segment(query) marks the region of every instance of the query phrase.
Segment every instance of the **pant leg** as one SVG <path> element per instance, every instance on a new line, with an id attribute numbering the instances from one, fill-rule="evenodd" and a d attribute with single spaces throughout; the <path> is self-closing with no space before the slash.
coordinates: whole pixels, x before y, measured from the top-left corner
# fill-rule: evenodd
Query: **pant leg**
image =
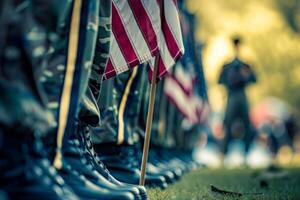
<path id="1" fill-rule="evenodd" d="M 252 126 L 249 115 L 249 109 L 247 99 L 244 102 L 244 104 L 242 110 L 243 110 L 242 121 L 244 126 L 244 130 L 245 132 L 243 140 L 245 145 L 245 153 L 248 153 L 250 146 L 252 143 L 255 137 L 256 133 L 253 126 Z"/>
<path id="2" fill-rule="evenodd" d="M 100 110 L 98 106 L 98 102 L 104 101 L 104 99 L 100 99 L 100 95 L 102 82 L 102 77 L 104 73 L 105 67 L 109 57 L 110 45 L 111 23 L 111 0 L 99 0 L 99 24 L 98 29 L 97 40 L 93 42 L 96 44 L 95 49 L 95 54 L 93 58 L 93 63 L 91 69 L 91 74 L 88 80 L 88 88 L 81 102 L 81 109 L 79 115 L 80 120 L 91 126 L 99 126 L 101 117 L 100 116 Z M 91 38 L 95 35 L 91 32 L 87 38 Z M 91 51 L 93 49 L 86 49 L 87 51 Z"/>
<path id="3" fill-rule="evenodd" d="M 177 114 L 175 106 L 172 104 L 168 103 L 167 105 L 166 118 L 166 146 L 171 147 L 177 146 L 176 145 L 176 139 L 174 133 L 175 129 L 174 122 L 176 114 Z"/>
<path id="4" fill-rule="evenodd" d="M 163 81 L 159 81 L 157 84 L 157 87 L 155 97 L 154 110 L 152 122 L 151 139 L 151 144 L 160 145 L 162 144 L 161 137 L 163 137 L 164 132 L 163 128 L 164 124 L 164 121 L 163 114 L 165 110 L 163 99 Z"/>
<path id="5" fill-rule="evenodd" d="M 130 138 L 129 124 L 128 119 L 125 115 L 125 111 L 128 103 L 130 104 L 128 99 L 130 95 L 133 91 L 133 83 L 137 76 L 137 69 L 139 68 L 134 68 L 132 71 L 128 71 L 121 74 L 114 78 L 111 83 L 107 85 L 112 87 L 103 89 L 108 92 L 101 98 L 111 99 L 112 101 L 106 103 L 109 105 L 100 105 L 104 109 L 101 110 L 103 119 L 102 125 L 93 129 L 93 141 L 98 144 L 105 143 L 123 144 L 129 141 L 131 137 Z"/>
<path id="6" fill-rule="evenodd" d="M 38 15 L 33 12 L 33 8 L 32 1 L 20 1 L 14 0 L 12 1 L 1 1 L 1 7 L 5 10 L 0 14 L 1 32 L 1 46 L 2 48 L 0 58 L 0 88 L 1 92 L 0 105 L 0 126 L 8 128 L 15 132 L 19 129 L 23 132 L 28 132 L 33 133 L 34 130 L 39 130 L 39 132 L 46 132 L 50 125 L 54 123 L 54 118 L 48 111 L 45 106 L 46 100 L 44 91 L 39 82 L 39 78 L 42 71 L 43 56 L 48 46 L 47 33 L 47 28 L 39 24 Z M 21 4 L 26 5 L 20 10 L 16 8 Z M 33 34 L 37 37 L 32 37 Z"/>
<path id="7" fill-rule="evenodd" d="M 227 123 L 229 124 L 227 124 L 224 126 L 225 130 L 225 135 L 222 143 L 222 147 L 221 149 L 224 155 L 227 154 L 228 150 L 229 143 L 230 143 L 232 139 L 231 128 L 231 124 Z"/>
<path id="8" fill-rule="evenodd" d="M 126 106 L 125 113 L 125 117 L 128 118 L 129 126 L 131 134 L 132 139 L 135 143 L 138 138 L 139 138 L 137 134 L 141 134 L 143 131 L 140 126 L 139 123 L 140 112 L 142 108 L 142 103 L 143 95 L 147 92 L 148 92 L 147 88 L 148 89 L 147 85 L 149 84 L 147 70 L 148 72 L 147 64 L 143 64 L 145 65 L 140 65 L 137 72 L 137 76 L 133 82 L 132 90 L 129 94 L 128 100 Z"/>
<path id="9" fill-rule="evenodd" d="M 57 124 L 56 138 L 57 150 L 55 154 L 54 165 L 58 168 L 60 168 L 62 161 L 62 149 L 64 141 L 68 139 L 73 122 L 79 111 L 80 102 L 86 91 L 91 71 L 91 67 L 95 50 L 95 45 L 98 28 L 98 10 L 99 8 L 98 1 L 94 0 L 82 1 L 83 0 L 78 0 L 71 3 L 70 15 L 63 14 L 68 18 L 64 21 L 69 23 L 62 32 L 57 34 L 57 40 L 52 44 L 52 48 L 50 48 L 49 62 L 47 70 L 45 70 L 43 79 L 45 88 L 49 91 L 48 96 L 51 101 L 47 106 L 52 107 L 57 117 Z"/>

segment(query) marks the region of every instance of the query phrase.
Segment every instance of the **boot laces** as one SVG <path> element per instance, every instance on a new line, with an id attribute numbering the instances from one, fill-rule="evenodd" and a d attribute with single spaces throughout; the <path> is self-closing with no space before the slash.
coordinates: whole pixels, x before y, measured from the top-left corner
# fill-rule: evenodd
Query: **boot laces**
<path id="1" fill-rule="evenodd" d="M 84 137 L 83 138 L 86 143 L 86 145 L 88 149 L 87 153 L 89 153 L 91 159 L 93 158 L 101 169 L 105 171 L 108 176 L 110 173 L 107 168 L 105 164 L 99 159 L 98 155 L 94 149 L 93 146 L 90 135 L 90 131 L 89 127 L 85 127 L 84 133 Z"/>

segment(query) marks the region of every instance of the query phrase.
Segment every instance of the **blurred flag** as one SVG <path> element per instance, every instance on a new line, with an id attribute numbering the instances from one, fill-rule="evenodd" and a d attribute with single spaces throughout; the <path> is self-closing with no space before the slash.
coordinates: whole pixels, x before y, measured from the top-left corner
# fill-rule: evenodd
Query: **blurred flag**
<path id="1" fill-rule="evenodd" d="M 162 77 L 171 66 L 182 56 L 184 51 L 176 0 L 156 0 L 130 0 L 126 1 L 120 0 L 112 0 L 112 26 L 111 45 L 111 49 L 108 62 L 105 70 L 104 79 L 108 79 L 128 70 L 142 63 L 149 61 L 153 62 L 155 56 L 159 56 L 159 63 L 158 76 Z"/>
<path id="2" fill-rule="evenodd" d="M 164 87 L 164 92 L 168 99 L 170 100 L 189 122 L 191 124 L 204 123 L 207 119 L 209 112 L 209 107 L 206 101 L 203 101 L 202 98 L 195 94 L 194 90 L 194 79 L 192 74 L 187 72 L 183 70 L 182 66 L 178 63 L 176 66 L 174 75 L 170 74 L 165 78 Z"/>
<path id="3" fill-rule="evenodd" d="M 194 95 L 195 99 L 196 99 L 194 103 L 197 117 L 197 123 L 198 123 L 202 124 L 207 122 L 210 112 L 210 108 L 208 102 L 204 99 L 196 95 Z"/>
<path id="4" fill-rule="evenodd" d="M 201 27 L 201 22 L 197 21 L 195 14 L 190 13 L 190 12 L 185 6 L 184 1 L 179 1 L 182 3 L 179 5 L 180 13 L 180 22 L 182 29 L 183 40 L 185 48 L 185 52 L 184 56 L 183 56 L 180 61 L 186 70 L 187 67 L 189 70 L 192 69 L 194 76 L 194 85 L 195 83 L 194 92 L 196 93 L 204 100 L 208 102 L 208 98 L 205 77 L 203 69 L 202 60 L 202 48 L 203 46 L 200 41 L 196 39 L 195 35 L 196 31 L 196 26 L 200 24 Z"/>
<path id="5" fill-rule="evenodd" d="M 184 116 L 187 122 L 187 126 L 198 124 L 203 124 L 208 118 L 210 110 L 206 93 L 206 86 L 204 74 L 202 68 L 201 59 L 201 52 L 197 51 L 195 36 L 194 34 L 195 30 L 195 16 L 188 11 L 185 7 L 183 1 L 180 2 L 183 3 L 179 5 L 180 9 L 180 19 L 182 30 L 183 37 L 183 41 L 185 48 L 185 53 L 180 62 L 175 65 L 174 74 L 166 76 L 164 88 L 164 92 L 167 97 L 177 108 Z"/>

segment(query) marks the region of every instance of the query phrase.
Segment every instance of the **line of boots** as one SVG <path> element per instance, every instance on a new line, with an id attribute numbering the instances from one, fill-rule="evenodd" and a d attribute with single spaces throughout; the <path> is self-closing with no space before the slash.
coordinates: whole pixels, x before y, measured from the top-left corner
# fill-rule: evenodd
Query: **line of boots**
<path id="1" fill-rule="evenodd" d="M 0 199 L 11 199 L 121 199 L 135 200 L 148 198 L 145 187 L 138 185 L 140 174 L 145 119 L 148 102 L 146 67 L 141 66 L 110 81 L 102 82 L 102 76 L 109 52 L 109 43 L 106 39 L 110 36 L 110 1 L 106 0 L 67 1 L 25 0 L 2 0 L 0 6 L 0 49 Z M 186 172 L 197 167 L 189 152 L 178 151 L 174 148 L 162 148 L 161 145 L 151 146 L 146 176 L 146 186 L 164 188 L 178 180 Z M 74 54 L 74 68 L 70 70 Z M 155 121 L 153 132 L 158 130 Z M 64 127 L 61 135 L 60 128 Z M 68 86 L 70 76 L 72 80 Z M 65 91 L 69 87 L 69 94 Z M 77 37 L 73 38 L 77 31 Z"/>

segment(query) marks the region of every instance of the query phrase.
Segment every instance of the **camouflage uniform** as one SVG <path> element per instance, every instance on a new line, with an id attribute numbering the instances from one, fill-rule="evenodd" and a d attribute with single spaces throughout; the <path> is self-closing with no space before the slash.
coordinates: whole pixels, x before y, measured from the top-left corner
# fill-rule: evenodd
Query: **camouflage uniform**
<path id="1" fill-rule="evenodd" d="M 44 155 L 45 150 L 41 141 L 41 136 L 43 136 L 56 124 L 52 113 L 47 110 L 46 106 L 47 98 L 44 90 L 39 81 L 39 79 L 44 70 L 43 66 L 44 56 L 49 46 L 49 31 L 53 31 L 57 23 L 59 10 L 54 5 L 58 2 L 53 1 L 31 0 L 6 0 L 0 2 L 1 16 L 0 20 L 1 26 L 0 40 L 1 45 L 0 62 L 0 91 L 2 96 L 0 102 L 0 131 L 3 141 L 0 146 L 1 161 L 0 186 L 7 194 L 9 198 L 16 199 L 22 198 L 27 199 L 78 199 L 69 189 L 51 166 L 50 163 Z M 45 18 L 45 12 L 49 15 Z"/>
<path id="2" fill-rule="evenodd" d="M 43 69 L 42 67 L 43 56 L 48 46 L 46 27 L 41 26 L 40 18 L 33 13 L 34 5 L 32 1 L 16 1 L 8 2 L 6 1 L 2 3 L 3 9 L 1 21 L 1 37 L 1 73 L 0 84 L 2 96 L 0 106 L 0 123 L 2 127 L 11 128 L 20 127 L 21 131 L 24 127 L 29 132 L 38 129 L 42 132 L 46 132 L 50 122 L 53 126 L 54 121 L 52 116 L 45 107 L 46 98 L 45 94 L 38 81 Z M 11 12 L 11 15 L 5 12 Z"/>
<path id="3" fill-rule="evenodd" d="M 109 84 L 107 84 L 105 90 L 101 95 L 101 99 L 108 99 L 104 105 L 100 103 L 103 110 L 103 125 L 94 129 L 93 132 L 94 141 L 97 143 L 114 143 L 120 145 L 131 145 L 137 142 L 139 138 L 136 129 L 138 125 L 139 116 L 139 112 L 141 107 L 141 101 L 142 95 L 145 90 L 145 80 L 147 76 L 146 71 L 145 72 L 146 66 L 141 66 L 137 67 L 132 70 L 121 74 L 111 80 L 105 81 Z"/>
<path id="4" fill-rule="evenodd" d="M 57 126 L 56 130 L 50 135 L 46 141 L 49 148 L 51 161 L 55 157 L 55 166 L 59 168 L 61 167 L 62 148 L 64 143 L 67 142 L 70 136 L 75 117 L 78 115 L 80 103 L 87 90 L 88 83 L 91 72 L 98 29 L 99 1 L 95 0 L 83 1 L 65 1 L 60 4 L 61 8 L 61 14 L 59 17 L 56 31 L 52 31 L 50 37 L 51 45 L 48 49 L 44 72 L 40 79 L 46 91 L 49 101 L 47 105 L 56 116 Z"/>
<path id="5" fill-rule="evenodd" d="M 99 21 L 98 32 L 95 50 L 95 54 L 93 60 L 92 70 L 89 79 L 88 88 L 84 97 L 81 103 L 82 105 L 79 116 L 79 118 L 86 122 L 88 124 L 94 126 L 100 126 L 100 111 L 98 107 L 98 103 L 100 96 L 100 92 L 102 83 L 102 79 L 107 61 L 109 57 L 110 45 L 111 23 L 111 0 L 100 0 Z"/>

